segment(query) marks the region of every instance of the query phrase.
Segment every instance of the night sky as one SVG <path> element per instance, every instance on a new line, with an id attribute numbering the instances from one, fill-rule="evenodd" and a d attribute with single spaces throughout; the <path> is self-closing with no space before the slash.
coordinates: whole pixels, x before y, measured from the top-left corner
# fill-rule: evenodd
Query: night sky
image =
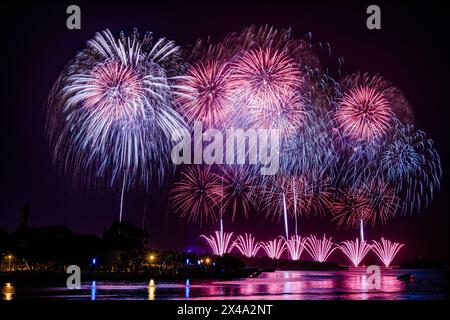
<path id="1" fill-rule="evenodd" d="M 122 30 L 129 34 L 136 27 L 142 33 L 147 30 L 153 31 L 156 37 L 165 37 L 175 40 L 178 45 L 185 45 L 210 35 L 213 40 L 220 41 L 229 32 L 242 30 L 245 26 L 269 24 L 281 29 L 291 27 L 296 37 L 300 38 L 312 31 L 313 42 L 330 42 L 334 58 L 343 57 L 345 61 L 342 71 L 347 74 L 359 71 L 379 73 L 401 89 L 414 108 L 417 128 L 425 131 L 434 141 L 441 158 L 444 175 L 441 189 L 430 206 L 414 216 L 398 217 L 382 227 L 366 228 L 366 238 L 371 239 L 382 236 L 408 244 L 400 253 L 402 258 L 422 255 L 434 258 L 449 257 L 448 180 L 449 93 L 448 66 L 449 53 L 445 47 L 448 41 L 443 10 L 434 5 L 397 1 L 395 5 L 376 2 L 360 2 L 334 1 L 326 2 L 297 0 L 295 4 L 284 4 L 280 1 L 251 3 L 246 1 L 216 3 L 196 2 L 153 4 L 158 1 L 104 3 L 92 4 L 75 1 L 52 4 L 18 5 L 3 4 L 2 29 L 1 161 L 1 184 L 0 227 L 9 230 L 17 228 L 20 209 L 23 204 L 29 203 L 31 208 L 30 224 L 38 226 L 63 224 L 78 232 L 102 234 L 104 228 L 118 218 L 119 194 L 116 189 L 95 192 L 71 188 L 70 184 L 51 163 L 50 151 L 44 133 L 44 104 L 51 87 L 65 65 L 86 43 L 96 32 L 108 28 L 116 35 Z M 214 231 L 216 225 L 197 226 L 181 220 L 168 209 L 165 189 L 145 193 L 138 189 L 125 196 L 124 217 L 139 226 L 144 226 L 150 235 L 150 242 L 161 248 L 194 249 L 203 246 L 198 233 Z M 252 232 L 260 240 L 267 240 L 284 232 L 283 225 L 254 216 L 249 220 L 238 220 L 233 223 L 232 230 L 238 232 Z M 320 235 L 325 232 L 336 240 L 354 239 L 358 234 L 357 230 L 338 230 L 326 217 L 300 220 L 300 232 L 304 235 L 311 233 Z M 366 7 L 374 3 L 379 4 L 382 12 L 382 30 L 371 31 L 366 28 Z M 66 7 L 71 4 L 81 5 L 82 30 L 73 31 L 66 28 Z M 231 222 L 226 219 L 225 230 L 231 230 Z"/>

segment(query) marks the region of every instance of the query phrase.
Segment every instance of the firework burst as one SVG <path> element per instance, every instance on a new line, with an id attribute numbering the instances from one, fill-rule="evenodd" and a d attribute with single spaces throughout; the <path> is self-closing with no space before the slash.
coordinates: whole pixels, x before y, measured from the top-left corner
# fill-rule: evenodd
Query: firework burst
<path id="1" fill-rule="evenodd" d="M 353 188 L 349 189 L 339 190 L 337 197 L 333 202 L 331 209 L 331 212 L 333 216 L 333 221 L 337 221 L 338 227 L 344 226 L 348 228 L 358 228 L 360 221 L 365 219 L 369 214 L 371 210 L 370 207 L 370 199 L 360 190 Z"/>
<path id="2" fill-rule="evenodd" d="M 232 105 L 230 78 L 231 73 L 227 63 L 211 60 L 204 62 L 201 61 L 189 67 L 185 75 L 178 80 L 176 93 L 177 97 L 175 101 L 179 106 L 179 111 L 185 118 L 190 125 L 195 121 L 202 121 L 204 126 L 208 128 L 219 128 L 225 126 L 228 122 Z"/>
<path id="3" fill-rule="evenodd" d="M 230 212 L 233 221 L 238 211 L 245 217 L 247 218 L 252 208 L 256 207 L 257 197 L 257 178 L 244 168 L 230 168 L 222 169 L 224 204 L 223 202 L 224 211 Z"/>
<path id="4" fill-rule="evenodd" d="M 273 48 L 269 47 L 267 48 L 259 48 L 247 51 L 235 59 L 231 64 L 232 73 L 231 80 L 231 85 L 234 91 L 234 95 L 240 105 L 248 108 L 250 112 L 266 115 L 273 108 L 278 106 L 280 100 L 291 96 L 294 97 L 294 93 L 301 87 L 301 73 L 297 63 L 283 52 Z"/>
<path id="5" fill-rule="evenodd" d="M 110 187 L 118 181 L 122 181 L 122 196 L 124 189 L 140 183 L 147 187 L 154 172 L 161 183 L 168 163 L 168 152 L 171 145 L 169 136 L 184 125 L 182 119 L 171 107 L 172 88 L 171 77 L 175 72 L 178 48 L 172 42 L 161 39 L 154 43 L 150 32 L 141 41 L 136 31 L 130 38 L 123 35 L 117 40 L 108 30 L 97 34 L 64 70 L 55 84 L 50 95 L 48 104 L 46 126 L 54 161 L 60 164 L 63 171 L 76 180 L 83 176 L 90 183 L 98 182 L 98 178 L 104 178 Z"/>
<path id="6" fill-rule="evenodd" d="M 402 208 L 401 209 L 402 213 L 412 213 L 413 209 L 419 211 L 421 207 L 425 207 L 433 200 L 433 194 L 440 188 L 440 181 L 442 174 L 440 161 L 440 157 L 434 148 L 432 140 L 428 139 L 423 131 L 414 131 L 413 126 L 403 126 L 399 124 L 396 129 L 392 139 L 381 155 L 378 169 L 381 175 L 386 181 L 394 186 L 397 193 L 403 200 Z"/>
<path id="7" fill-rule="evenodd" d="M 393 115 L 388 101 L 384 98 L 383 94 L 375 89 L 368 86 L 360 86 L 351 89 L 341 98 L 338 109 L 335 116 L 335 120 L 339 128 L 343 131 L 344 135 L 356 140 L 369 141 L 379 140 L 386 135 L 391 125 Z"/>
<path id="8" fill-rule="evenodd" d="M 200 166 L 189 166 L 182 171 L 179 181 L 175 182 L 173 189 L 171 191 L 171 203 L 177 213 L 182 217 L 187 217 L 188 221 L 196 222 L 198 220 L 201 222 L 210 220 L 215 221 L 219 215 L 220 205 L 223 199 L 223 194 L 221 181 L 219 176 L 215 173 L 209 170 L 209 168 Z"/>

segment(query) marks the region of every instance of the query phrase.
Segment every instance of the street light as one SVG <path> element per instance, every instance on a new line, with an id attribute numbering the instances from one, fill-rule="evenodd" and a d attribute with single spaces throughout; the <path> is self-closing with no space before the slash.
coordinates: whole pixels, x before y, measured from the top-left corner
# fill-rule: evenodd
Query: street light
<path id="1" fill-rule="evenodd" d="M 8 270 L 11 271 L 11 263 L 12 255 L 9 255 L 7 256 L 8 260 Z"/>

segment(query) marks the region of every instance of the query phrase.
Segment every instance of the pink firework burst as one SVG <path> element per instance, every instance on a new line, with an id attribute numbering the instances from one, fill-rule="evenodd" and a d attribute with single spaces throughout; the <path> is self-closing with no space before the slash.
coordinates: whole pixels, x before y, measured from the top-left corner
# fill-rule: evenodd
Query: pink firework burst
<path id="1" fill-rule="evenodd" d="M 382 242 L 373 241 L 372 248 L 373 250 L 383 263 L 386 267 L 389 267 L 394 258 L 399 251 L 404 245 L 405 244 L 395 243 L 397 242 L 392 242 L 389 240 L 385 240 L 382 236 L 381 241 Z"/>
<path id="2" fill-rule="evenodd" d="M 214 235 L 212 235 L 208 236 L 204 235 L 199 236 L 204 239 L 208 244 L 215 255 L 222 256 L 227 253 L 231 252 L 232 248 L 233 250 L 233 245 L 231 244 L 231 240 L 233 233 L 233 232 L 229 233 L 220 231 L 215 231 Z"/>
<path id="3" fill-rule="evenodd" d="M 347 136 L 357 140 L 368 141 L 375 141 L 385 136 L 391 126 L 393 115 L 390 104 L 384 96 L 382 92 L 368 86 L 358 86 L 351 89 L 340 99 L 338 109 L 335 114 L 334 118 L 342 132 Z"/>
<path id="4" fill-rule="evenodd" d="M 122 121 L 126 122 L 136 120 L 145 116 L 145 104 L 148 103 L 142 84 L 143 79 L 139 75 L 133 68 L 119 61 L 113 60 L 97 65 L 86 77 L 79 76 L 73 85 L 75 90 L 77 81 L 84 82 L 85 89 L 81 98 L 83 107 L 95 113 L 97 121 Z M 72 98 L 73 100 L 80 99 L 80 97 Z M 69 98 L 68 104 L 73 103 Z M 70 94 L 71 88 L 66 91 Z"/>
<path id="5" fill-rule="evenodd" d="M 214 221 L 217 218 L 218 208 L 223 198 L 222 187 L 220 177 L 216 174 L 210 171 L 208 167 L 195 165 L 187 167 L 182 171 L 180 180 L 175 183 L 171 193 L 171 203 L 175 210 L 182 217 L 187 217 L 189 221 L 207 221 L 210 219 Z"/>
<path id="6" fill-rule="evenodd" d="M 338 247 L 349 259 L 355 267 L 358 267 L 361 262 L 370 250 L 371 246 L 364 241 L 360 242 L 358 238 L 357 237 L 355 241 L 348 240 L 350 241 L 343 241 Z"/>
<path id="7" fill-rule="evenodd" d="M 332 241 L 332 237 L 328 238 L 324 234 L 322 239 L 317 239 L 313 234 L 306 238 L 305 248 L 310 255 L 315 261 L 320 262 L 325 262 L 331 254 L 337 248 Z"/>
<path id="8" fill-rule="evenodd" d="M 344 226 L 347 228 L 355 228 L 359 227 L 360 221 L 365 219 L 370 216 L 371 209 L 370 204 L 370 200 L 366 193 L 356 188 L 340 190 L 336 200 L 334 200 L 331 206 L 331 212 L 333 216 L 334 216 L 332 220 L 337 222 L 338 227 Z"/>
<path id="9" fill-rule="evenodd" d="M 302 127 L 307 114 L 304 105 L 303 99 L 299 93 L 295 92 L 291 95 L 286 95 L 272 101 L 270 99 L 267 106 L 262 108 L 256 108 L 252 110 L 249 115 L 249 121 L 253 127 L 257 128 L 272 129 L 279 129 L 281 138 L 288 138 L 297 132 Z"/>
<path id="10" fill-rule="evenodd" d="M 300 260 L 302 254 L 305 248 L 306 240 L 308 239 L 302 238 L 303 237 L 296 235 L 292 235 L 289 240 L 286 241 L 286 246 L 289 253 L 290 258 L 293 260 Z"/>
<path id="11" fill-rule="evenodd" d="M 177 89 L 175 93 L 177 95 L 176 102 L 179 106 L 179 111 L 185 118 L 190 125 L 195 121 L 202 121 L 204 127 L 210 128 L 223 127 L 227 122 L 229 115 L 232 102 L 230 80 L 230 71 L 228 64 L 210 60 L 204 62 L 199 62 L 189 67 L 185 76 L 181 77 L 176 86 Z"/>
<path id="12" fill-rule="evenodd" d="M 250 234 L 245 233 L 244 236 L 241 235 L 237 237 L 237 238 L 233 244 L 233 247 L 236 247 L 240 252 L 243 255 L 250 258 L 251 257 L 255 257 L 260 248 L 260 244 L 256 242 L 255 243 L 255 238 Z"/>
<path id="13" fill-rule="evenodd" d="M 369 202 L 370 210 L 366 211 L 366 215 L 363 219 L 365 222 L 370 223 L 373 227 L 378 221 L 382 224 L 386 223 L 387 221 L 395 216 L 400 207 L 400 198 L 396 194 L 394 189 L 377 178 L 371 181 L 371 182 L 364 186 L 364 193 L 368 196 Z"/>
<path id="14" fill-rule="evenodd" d="M 234 98 L 243 106 L 259 114 L 267 114 L 275 106 L 279 105 L 280 100 L 294 95 L 301 85 L 301 72 L 297 63 L 282 51 L 270 47 L 265 49 L 260 48 L 247 51 L 231 63 L 232 74 L 231 79 L 231 83 L 234 93 Z"/>
<path id="15" fill-rule="evenodd" d="M 272 241 L 262 242 L 260 245 L 266 253 L 269 258 L 274 259 L 279 259 L 286 249 L 286 242 L 284 238 L 282 237 L 277 238 L 279 239 L 270 240 Z"/>
<path id="16" fill-rule="evenodd" d="M 233 221 L 238 212 L 247 218 L 250 210 L 256 206 L 257 198 L 257 178 L 250 171 L 243 168 L 235 168 L 230 167 L 222 169 L 223 182 L 224 206 L 225 212 L 231 213 Z"/>

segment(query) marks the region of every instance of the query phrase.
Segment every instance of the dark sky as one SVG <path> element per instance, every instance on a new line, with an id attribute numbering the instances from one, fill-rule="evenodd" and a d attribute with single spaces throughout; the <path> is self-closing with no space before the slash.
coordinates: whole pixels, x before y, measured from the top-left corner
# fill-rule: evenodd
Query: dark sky
<path id="1" fill-rule="evenodd" d="M 269 24 L 279 28 L 291 27 L 295 35 L 299 38 L 312 31 L 314 42 L 331 42 L 334 57 L 344 57 L 343 72 L 348 74 L 358 71 L 379 73 L 401 89 L 414 108 L 416 119 L 416 127 L 426 131 L 433 140 L 441 156 L 444 174 L 442 188 L 431 205 L 414 216 L 396 218 L 385 226 L 366 230 L 366 237 L 372 239 L 381 236 L 408 243 L 401 255 L 407 257 L 422 255 L 430 257 L 448 257 L 449 242 L 448 173 L 449 149 L 448 144 L 449 110 L 448 52 L 445 47 L 448 40 L 444 13 L 440 6 L 427 2 L 395 1 L 395 5 L 377 1 L 382 10 L 382 30 L 371 31 L 366 28 L 366 8 L 373 2 L 328 1 L 294 1 L 290 4 L 281 1 L 265 2 L 238 1 L 217 3 L 213 1 L 193 2 L 151 1 L 139 3 L 128 1 L 91 4 L 78 1 L 34 4 L 2 4 L 2 39 L 1 152 L 1 192 L 0 227 L 11 230 L 17 226 L 20 207 L 27 202 L 31 205 L 31 225 L 65 224 L 76 231 L 101 234 L 104 228 L 118 217 L 119 199 L 116 191 L 91 192 L 73 189 L 51 164 L 50 153 L 44 135 L 44 102 L 53 83 L 66 63 L 74 56 L 97 31 L 109 28 L 116 34 L 122 30 L 129 33 L 135 27 L 142 31 L 151 30 L 158 37 L 173 38 L 180 46 L 211 35 L 213 39 L 220 40 L 229 32 L 238 31 L 251 24 L 261 25 Z M 201 246 L 198 233 L 213 231 L 215 226 L 198 227 L 181 221 L 165 207 L 166 200 L 162 193 L 145 194 L 137 191 L 126 196 L 124 216 L 139 226 L 145 225 L 153 243 L 160 247 L 186 249 Z M 357 231 L 338 230 L 326 218 L 301 220 L 300 229 L 302 234 L 332 234 L 336 240 L 355 239 Z M 240 232 L 250 231 L 263 241 L 283 232 L 283 226 L 257 217 L 249 221 L 242 220 L 234 223 L 232 229 Z M 72 32 L 66 28 L 66 9 L 69 4 L 79 4 L 82 12 L 82 30 Z M 230 221 L 224 227 L 230 231 Z"/>

